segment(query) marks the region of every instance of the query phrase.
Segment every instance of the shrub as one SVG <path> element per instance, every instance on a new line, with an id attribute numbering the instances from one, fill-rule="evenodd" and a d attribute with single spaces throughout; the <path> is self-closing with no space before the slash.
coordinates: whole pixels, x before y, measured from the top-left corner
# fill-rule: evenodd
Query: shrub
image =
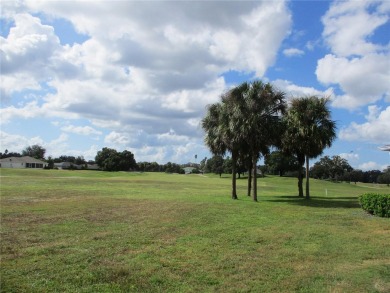
<path id="1" fill-rule="evenodd" d="M 382 217 L 390 217 L 390 194 L 383 194 L 367 193 L 360 196 L 359 199 L 360 204 L 364 210 L 365 210 L 371 214 L 373 214 Z"/>

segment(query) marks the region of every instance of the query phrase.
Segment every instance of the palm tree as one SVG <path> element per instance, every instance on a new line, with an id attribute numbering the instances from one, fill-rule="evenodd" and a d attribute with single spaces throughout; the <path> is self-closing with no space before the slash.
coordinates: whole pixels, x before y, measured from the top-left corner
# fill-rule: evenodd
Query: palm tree
<path id="1" fill-rule="evenodd" d="M 336 123 L 331 120 L 331 113 L 327 106 L 329 100 L 324 98 L 319 98 L 316 96 L 310 96 L 291 100 L 291 105 L 284 118 L 286 129 L 283 139 L 283 148 L 289 152 L 296 154 L 299 163 L 301 167 L 299 172 L 298 179 L 299 196 L 303 196 L 302 179 L 302 166 L 306 160 L 306 198 L 310 199 L 309 180 L 309 159 L 321 155 L 326 147 L 330 147 L 336 136 Z"/>
<path id="2" fill-rule="evenodd" d="M 226 151 L 230 152 L 232 156 L 232 199 L 237 199 L 236 184 L 236 168 L 239 150 L 239 142 L 237 140 L 235 127 L 230 118 L 231 114 L 230 112 L 232 108 L 229 106 L 230 102 L 231 91 L 222 96 L 222 102 L 210 105 L 208 108 L 206 115 L 202 120 L 202 127 L 205 131 L 205 143 L 213 154 L 214 155 L 225 155 Z"/>
<path id="3" fill-rule="evenodd" d="M 238 129 L 240 138 L 244 141 L 249 152 L 252 170 L 252 190 L 253 200 L 257 202 L 257 163 L 260 156 L 268 153 L 270 146 L 275 144 L 279 128 L 278 125 L 281 115 L 285 109 L 284 93 L 274 89 L 270 83 L 265 84 L 260 81 L 253 81 L 247 88 L 243 96 L 243 101 L 237 104 L 232 119 L 237 121 Z"/>
<path id="4" fill-rule="evenodd" d="M 206 133 L 205 140 L 206 144 L 214 155 L 224 155 L 227 150 L 232 154 L 232 198 L 237 200 L 236 187 L 236 172 L 237 160 L 248 161 L 248 165 L 253 173 L 252 178 L 253 182 L 252 184 L 253 200 L 257 202 L 257 162 L 261 154 L 265 154 L 269 152 L 269 147 L 275 143 L 278 129 L 277 124 L 280 119 L 280 115 L 285 109 L 284 93 L 277 91 L 269 84 L 265 84 L 260 81 L 255 81 L 251 83 L 245 82 L 234 88 L 222 95 L 221 103 L 213 104 L 209 106 L 206 116 L 202 119 L 202 126 Z M 251 187 L 249 180 L 248 185 L 248 193 L 250 193 Z"/>

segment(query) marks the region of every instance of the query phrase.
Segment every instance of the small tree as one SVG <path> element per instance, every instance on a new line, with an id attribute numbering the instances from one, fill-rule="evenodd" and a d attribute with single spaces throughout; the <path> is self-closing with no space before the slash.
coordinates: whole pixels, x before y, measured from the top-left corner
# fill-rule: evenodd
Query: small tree
<path id="1" fill-rule="evenodd" d="M 44 159 L 44 154 L 45 156 L 46 149 L 39 145 L 34 145 L 26 147 L 22 152 L 23 157 L 24 156 L 28 156 L 33 157 L 40 160 Z"/>
<path id="2" fill-rule="evenodd" d="M 98 165 L 102 170 L 107 171 L 126 171 L 137 166 L 136 162 L 132 153 L 126 150 L 120 153 L 113 149 L 105 147 L 100 151 L 96 154 L 95 160 Z"/>

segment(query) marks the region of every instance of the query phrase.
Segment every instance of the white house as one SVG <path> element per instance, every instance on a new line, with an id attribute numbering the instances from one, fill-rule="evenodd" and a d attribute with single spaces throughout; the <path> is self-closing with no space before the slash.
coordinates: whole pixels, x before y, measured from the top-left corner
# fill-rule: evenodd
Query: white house
<path id="1" fill-rule="evenodd" d="M 37 168 L 41 169 L 47 166 L 47 163 L 43 161 L 27 156 L 23 156 L 25 157 L 12 157 L 0 159 L 0 167 L 3 168 Z"/>

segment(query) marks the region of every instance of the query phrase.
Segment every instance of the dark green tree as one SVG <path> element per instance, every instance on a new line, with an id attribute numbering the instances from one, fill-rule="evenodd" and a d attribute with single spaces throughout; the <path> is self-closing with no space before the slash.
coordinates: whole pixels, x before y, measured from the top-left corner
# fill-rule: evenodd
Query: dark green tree
<path id="1" fill-rule="evenodd" d="M 377 183 L 378 177 L 383 173 L 379 170 L 368 170 L 370 171 L 365 171 L 364 174 L 363 182 L 366 183 Z"/>
<path id="2" fill-rule="evenodd" d="M 223 95 L 220 103 L 213 104 L 209 106 L 206 116 L 202 119 L 202 126 L 206 133 L 205 142 L 213 154 L 222 156 L 227 152 L 231 153 L 232 167 L 232 198 L 237 200 L 236 185 L 237 162 L 241 157 L 246 164 L 246 158 L 249 158 L 251 170 L 253 174 L 253 200 L 257 202 L 257 170 L 256 166 L 260 155 L 268 153 L 269 147 L 275 144 L 280 130 L 278 123 L 280 119 L 280 115 L 285 109 L 284 93 L 276 90 L 269 84 L 265 84 L 260 81 L 255 81 L 251 83 L 245 82 L 229 91 Z M 250 189 L 249 183 L 247 188 Z M 246 152 L 246 156 L 242 155 Z"/>
<path id="3" fill-rule="evenodd" d="M 237 102 L 233 112 L 232 121 L 236 120 L 234 123 L 238 125 L 238 131 L 239 137 L 246 143 L 240 145 L 247 149 L 251 159 L 252 175 L 252 192 L 253 200 L 257 202 L 257 163 L 261 155 L 265 155 L 269 153 L 270 147 L 277 144 L 281 132 L 280 119 L 286 108 L 284 93 L 275 89 L 270 83 L 266 84 L 260 81 L 252 81 L 248 86 L 243 95 L 243 101 Z"/>
<path id="4" fill-rule="evenodd" d="M 321 179 L 326 179 L 339 180 L 340 178 L 344 178 L 345 173 L 350 173 L 353 169 L 349 164 L 347 160 L 338 156 L 328 157 L 330 156 L 325 156 L 314 164 L 312 168 L 310 168 L 311 177 Z"/>
<path id="5" fill-rule="evenodd" d="M 221 178 L 221 176 L 224 171 L 224 160 L 222 156 L 220 155 L 216 155 L 211 158 L 207 160 L 206 165 L 206 170 L 208 170 L 208 172 L 213 172 L 211 173 L 219 174 Z"/>
<path id="6" fill-rule="evenodd" d="M 22 156 L 28 156 L 33 157 L 37 159 L 43 160 L 46 152 L 46 149 L 41 146 L 36 144 L 36 145 L 29 146 L 25 148 L 22 152 Z"/>
<path id="7" fill-rule="evenodd" d="M 127 150 L 125 150 L 120 153 L 120 157 L 119 170 L 127 171 L 131 169 L 135 169 L 137 166 L 133 153 Z"/>
<path id="8" fill-rule="evenodd" d="M 358 182 L 363 182 L 364 178 L 364 172 L 361 170 L 359 170 L 355 169 L 348 173 L 348 181 L 350 182 L 354 182 L 356 184 Z"/>
<path id="9" fill-rule="evenodd" d="M 237 139 L 234 135 L 234 131 L 229 123 L 230 109 L 223 103 L 224 99 L 222 97 L 222 102 L 213 104 L 208 107 L 206 115 L 202 120 L 202 127 L 205 132 L 205 143 L 213 155 L 218 155 L 223 156 L 228 150 L 232 155 L 232 199 L 237 199 L 236 184 L 236 172 L 235 170 L 238 152 L 239 148 Z"/>
<path id="10" fill-rule="evenodd" d="M 295 156 L 291 155 L 284 154 L 283 152 L 279 151 L 275 151 L 265 156 L 265 158 L 264 162 L 267 167 L 268 172 L 274 175 L 277 175 L 282 176 L 288 171 L 293 171 L 298 170 L 299 167 L 298 162 Z"/>
<path id="11" fill-rule="evenodd" d="M 48 163 L 48 169 L 54 169 L 54 161 L 52 157 L 50 156 L 49 156 L 47 161 Z"/>
<path id="12" fill-rule="evenodd" d="M 96 154 L 95 160 L 98 165 L 102 170 L 107 171 L 128 171 L 131 169 L 135 169 L 137 166 L 136 162 L 132 153 L 126 150 L 122 152 L 118 152 L 114 149 L 105 147 L 100 151 Z"/>
<path id="13" fill-rule="evenodd" d="M 377 179 L 378 183 L 385 184 L 388 186 L 390 185 L 390 166 L 386 168 L 381 175 L 379 175 Z"/>
<path id="14" fill-rule="evenodd" d="M 326 147 L 330 147 L 336 136 L 336 123 L 331 118 L 331 113 L 327 105 L 329 100 L 316 97 L 316 96 L 305 97 L 293 99 L 287 113 L 284 118 L 285 132 L 283 136 L 282 143 L 284 150 L 291 154 L 295 154 L 298 160 L 300 166 L 298 178 L 298 182 L 299 196 L 303 196 L 302 177 L 303 179 L 303 165 L 306 160 L 306 198 L 310 199 L 309 176 L 309 158 L 315 158 L 320 155 Z"/>

